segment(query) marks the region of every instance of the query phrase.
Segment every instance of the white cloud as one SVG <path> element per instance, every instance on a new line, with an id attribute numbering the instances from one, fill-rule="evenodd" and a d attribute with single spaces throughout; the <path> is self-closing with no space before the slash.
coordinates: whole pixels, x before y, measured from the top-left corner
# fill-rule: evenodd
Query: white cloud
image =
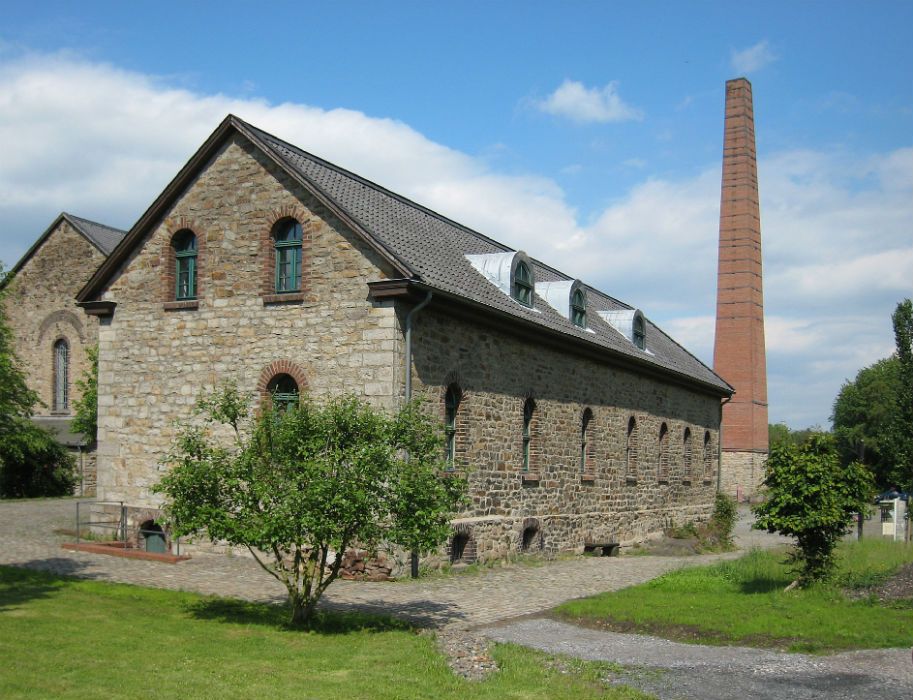
<path id="1" fill-rule="evenodd" d="M 618 81 L 613 81 L 602 87 L 587 88 L 581 82 L 566 80 L 551 95 L 537 103 L 539 109 L 547 113 L 568 118 L 578 123 L 600 123 L 615 122 L 644 119 L 642 111 L 624 102 L 618 94 Z"/>
<path id="2" fill-rule="evenodd" d="M 739 51 L 734 49 L 731 52 L 731 64 L 734 71 L 739 74 L 746 74 L 755 72 L 775 61 L 778 57 L 771 49 L 767 40 L 763 40 L 750 47 Z"/>
<path id="3" fill-rule="evenodd" d="M 308 150 L 359 173 L 634 304 L 707 363 L 712 362 L 720 173 L 718 163 L 687 179 L 645 179 L 594 216 L 581 217 L 554 180 L 533 175 L 506 175 L 492 168 L 486 158 L 476 158 L 434 142 L 402 122 L 342 109 L 325 110 L 299 104 L 270 105 L 263 100 L 200 94 L 172 87 L 145 76 L 63 55 L 20 58 L 0 65 L 0 258 L 12 265 L 61 209 L 124 228 L 131 225 L 229 111 Z M 771 420 L 785 420 L 795 427 L 825 422 L 839 386 L 858 369 L 890 353 L 893 339 L 889 319 L 897 300 L 913 295 L 913 147 L 863 155 L 797 150 L 771 154 L 760 162 Z"/>

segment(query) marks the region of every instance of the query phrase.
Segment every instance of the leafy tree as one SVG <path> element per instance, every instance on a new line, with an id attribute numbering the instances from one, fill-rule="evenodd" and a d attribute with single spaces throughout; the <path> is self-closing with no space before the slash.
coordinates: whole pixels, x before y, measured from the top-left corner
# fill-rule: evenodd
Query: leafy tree
<path id="1" fill-rule="evenodd" d="M 9 280 L 0 263 L 0 498 L 70 494 L 75 483 L 75 463 L 65 449 L 55 441 L 51 434 L 34 425 L 30 420 L 33 406 L 38 402 L 38 397 L 26 384 L 25 377 L 14 351 L 12 332 L 7 323 L 4 299 Z"/>
<path id="2" fill-rule="evenodd" d="M 439 477 L 443 455 L 441 429 L 417 405 L 409 405 L 392 418 L 349 396 L 320 404 L 304 398 L 296 409 L 280 412 L 265 408 L 259 416 L 251 417 L 246 399 L 230 384 L 198 403 L 207 424 L 183 429 L 166 463 L 171 468 L 155 489 L 167 497 L 166 509 L 176 535 L 205 531 L 210 539 L 248 548 L 262 568 L 286 586 L 293 624 L 309 624 L 322 593 L 338 576 L 343 553 L 354 545 L 375 552 L 379 546 L 393 544 L 424 552 L 440 546 L 449 533 L 448 516 L 458 508 L 465 485 L 461 480 Z M 234 442 L 219 438 L 218 423 L 232 427 Z"/>
<path id="3" fill-rule="evenodd" d="M 899 366 L 897 409 L 894 425 L 895 446 L 894 450 L 897 468 L 897 481 L 913 490 L 913 301 L 907 299 L 898 304 L 892 317 L 895 336 L 897 358 Z"/>
<path id="4" fill-rule="evenodd" d="M 74 404 L 74 418 L 72 422 L 72 429 L 76 432 L 82 433 L 88 442 L 93 443 L 97 440 L 98 383 L 98 350 L 97 345 L 87 348 L 88 365 L 81 378 L 77 379 L 76 384 L 80 391 L 80 397 Z"/>
<path id="5" fill-rule="evenodd" d="M 834 549 L 852 521 L 853 514 L 865 509 L 874 490 L 871 473 L 863 464 L 856 462 L 842 467 L 832 437 L 814 434 L 800 447 L 783 442 L 773 446 L 767 463 L 765 480 L 766 500 L 753 508 L 757 519 L 754 527 L 796 538 L 797 545 L 790 558 L 797 568 L 798 577 L 789 587 L 804 586 L 828 578 L 834 567 Z"/>
<path id="6" fill-rule="evenodd" d="M 792 430 L 783 422 L 775 424 L 769 424 L 769 445 L 771 446 L 782 443 L 789 443 L 797 446 L 802 444 L 812 435 L 826 432 L 818 425 L 809 427 L 801 430 Z"/>
<path id="7" fill-rule="evenodd" d="M 881 360 L 859 371 L 854 381 L 845 383 L 836 398 L 831 416 L 843 463 L 847 464 L 858 459 L 872 470 L 878 485 L 883 488 L 900 483 L 897 456 L 897 421 L 901 388 L 901 366 L 897 356 Z"/>

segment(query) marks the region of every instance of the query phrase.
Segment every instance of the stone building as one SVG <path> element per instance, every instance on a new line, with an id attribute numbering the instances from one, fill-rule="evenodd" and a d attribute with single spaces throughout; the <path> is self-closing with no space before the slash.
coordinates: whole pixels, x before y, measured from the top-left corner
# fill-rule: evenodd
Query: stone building
<path id="1" fill-rule="evenodd" d="M 585 544 L 640 541 L 666 526 L 708 516 L 717 486 L 721 401 L 732 388 L 635 309 L 540 262 L 229 116 L 199 149 L 79 293 L 79 305 L 99 321 L 99 497 L 139 505 L 156 505 L 151 488 L 160 477 L 159 463 L 175 436 L 174 420 L 186 418 L 200 393 L 229 378 L 259 397 L 293 401 L 300 391 L 320 397 L 352 391 L 382 408 L 394 410 L 408 395 L 427 395 L 446 427 L 448 461 L 469 476 L 471 506 L 455 520 L 449 554 L 455 562 L 519 551 L 581 549 Z"/>
<path id="2" fill-rule="evenodd" d="M 74 434 L 70 428 L 74 403 L 80 397 L 76 382 L 88 367 L 87 349 L 97 344 L 98 320 L 87 316 L 76 306 L 76 294 L 124 236 L 125 232 L 62 212 L 9 272 L 5 309 L 14 338 L 14 349 L 23 366 L 28 386 L 37 393 L 41 403 L 35 407 L 34 421 L 54 434 L 57 439 L 75 453 L 80 477 L 78 489 L 80 494 L 93 495 L 95 488 L 95 449 L 79 434 Z"/>

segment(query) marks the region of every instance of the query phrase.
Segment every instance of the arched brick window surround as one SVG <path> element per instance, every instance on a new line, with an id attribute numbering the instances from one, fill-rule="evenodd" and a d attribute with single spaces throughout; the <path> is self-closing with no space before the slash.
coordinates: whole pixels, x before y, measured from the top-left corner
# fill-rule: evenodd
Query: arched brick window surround
<path id="1" fill-rule="evenodd" d="M 521 437 L 520 466 L 522 472 L 532 475 L 536 475 L 540 466 L 541 455 L 540 422 L 539 409 L 535 400 L 532 396 L 528 396 L 522 405 L 521 420 Z"/>
<path id="2" fill-rule="evenodd" d="M 639 444 L 639 431 L 637 421 L 635 417 L 631 416 L 628 421 L 626 439 L 626 451 L 625 464 L 626 478 L 630 480 L 636 480 L 638 472 Z"/>
<path id="3" fill-rule="evenodd" d="M 693 475 L 693 458 L 692 433 L 690 427 L 685 427 L 683 433 L 683 482 L 689 484 L 691 483 Z"/>
<path id="4" fill-rule="evenodd" d="M 669 439 L 668 434 L 669 432 L 667 424 L 663 422 L 660 427 L 658 438 L 658 465 L 657 478 L 660 483 L 668 483 L 669 479 Z"/>
<path id="5" fill-rule="evenodd" d="M 309 386 L 306 374 L 300 366 L 290 360 L 282 359 L 271 363 L 261 371 L 257 386 L 257 391 L 260 396 L 261 406 L 268 406 L 270 401 L 269 385 L 272 379 L 280 375 L 286 374 L 292 377 L 298 385 L 299 395 L 304 394 Z"/>
<path id="6" fill-rule="evenodd" d="M 580 449 L 580 470 L 583 475 L 593 475 L 595 472 L 595 428 L 594 415 L 592 409 L 588 407 L 584 409 L 581 418 Z"/>
<path id="7" fill-rule="evenodd" d="M 265 303 L 301 302 L 310 290 L 310 278 L 309 269 L 311 257 L 312 236 L 311 229 L 307 226 L 308 214 L 299 206 L 290 205 L 269 212 L 260 233 L 260 252 L 262 260 L 261 277 L 261 295 Z M 289 219 L 295 219 L 301 226 L 302 231 L 301 254 L 301 274 L 299 291 L 276 294 L 276 249 L 274 235 L 280 224 Z"/>
<path id="8" fill-rule="evenodd" d="M 206 245 L 205 236 L 201 234 L 200 227 L 188 218 L 182 216 L 175 219 L 166 220 L 165 227 L 168 233 L 164 241 L 160 258 L 161 277 L 162 281 L 161 296 L 165 309 L 176 309 L 197 308 L 200 300 L 203 296 L 205 291 L 204 274 L 206 263 L 205 249 Z M 196 298 L 177 301 L 176 296 L 176 268 L 175 239 L 187 230 L 195 236 L 196 242 L 195 275 L 196 281 Z"/>
<path id="9" fill-rule="evenodd" d="M 710 482 L 713 474 L 713 448 L 712 439 L 710 431 L 705 431 L 703 445 L 703 480 L 706 482 Z"/>
<path id="10" fill-rule="evenodd" d="M 463 563 L 472 563 L 476 561 L 478 557 L 478 553 L 477 543 L 473 535 L 472 529 L 470 525 L 466 523 L 459 523 L 454 525 L 453 532 L 446 546 L 446 551 L 448 558 L 452 564 Z"/>
<path id="11" fill-rule="evenodd" d="M 537 518 L 533 517 L 527 517 L 522 522 L 516 545 L 517 545 L 517 551 L 524 552 L 536 552 L 541 551 L 544 547 L 544 537 L 542 528 Z"/>

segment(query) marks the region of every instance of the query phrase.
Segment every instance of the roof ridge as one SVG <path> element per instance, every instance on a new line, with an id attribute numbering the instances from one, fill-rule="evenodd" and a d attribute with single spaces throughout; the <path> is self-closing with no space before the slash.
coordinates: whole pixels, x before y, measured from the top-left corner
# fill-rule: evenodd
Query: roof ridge
<path id="1" fill-rule="evenodd" d="M 387 188 L 373 181 L 301 148 L 283 139 L 261 129 L 239 118 L 235 117 L 248 128 L 281 144 L 304 157 L 338 173 L 418 210 L 449 225 L 451 225 L 484 241 L 502 249 L 506 252 L 515 250 L 514 249 L 434 210 Z"/>
<path id="2" fill-rule="evenodd" d="M 86 223 L 113 231 L 118 233 L 127 234 L 126 230 L 115 227 L 82 217 L 73 214 L 65 211 L 61 215 L 67 219 L 74 220 L 84 223 Z"/>

